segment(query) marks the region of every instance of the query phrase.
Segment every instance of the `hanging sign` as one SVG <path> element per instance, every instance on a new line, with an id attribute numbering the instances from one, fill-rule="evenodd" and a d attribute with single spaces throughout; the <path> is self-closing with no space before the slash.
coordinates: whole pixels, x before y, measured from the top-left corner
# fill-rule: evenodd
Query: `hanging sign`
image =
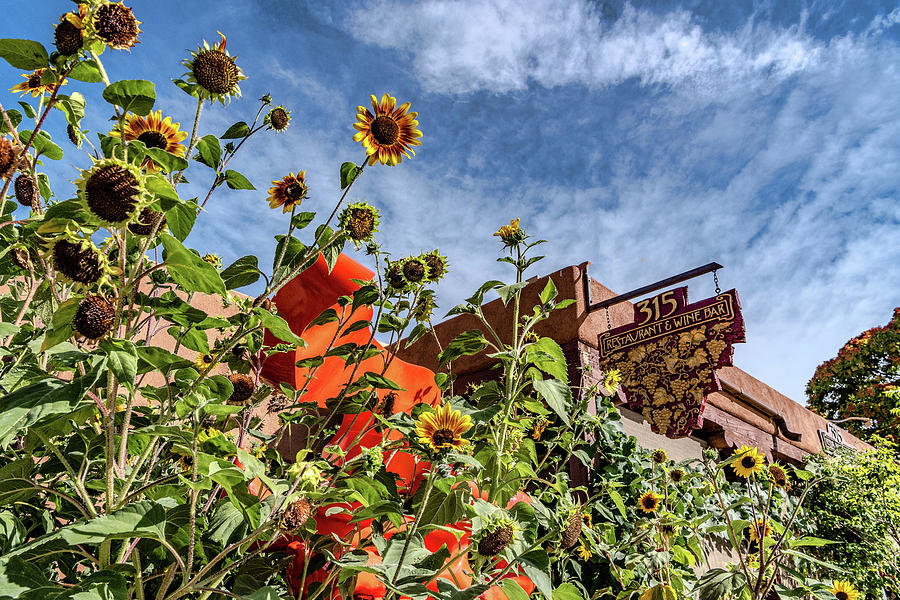
<path id="1" fill-rule="evenodd" d="M 651 425 L 653 431 L 671 438 L 685 437 L 702 425 L 702 414 L 706 396 L 722 389 L 715 369 L 732 365 L 733 344 L 745 341 L 744 325 L 736 289 L 719 293 L 714 297 L 689 305 L 687 301 L 687 287 L 680 287 L 634 304 L 634 322 L 602 333 L 599 337 L 600 369 L 605 370 L 618 369 L 622 375 L 621 386 L 629 408 L 641 413 Z"/>

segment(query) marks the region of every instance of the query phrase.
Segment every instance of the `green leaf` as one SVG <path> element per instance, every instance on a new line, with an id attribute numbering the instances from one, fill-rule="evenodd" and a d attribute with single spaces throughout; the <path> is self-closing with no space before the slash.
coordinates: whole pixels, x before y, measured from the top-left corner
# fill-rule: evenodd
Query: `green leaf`
<path id="1" fill-rule="evenodd" d="M 316 212 L 302 212 L 294 215 L 292 219 L 292 226 L 296 229 L 302 229 L 309 225 L 316 215 Z"/>
<path id="2" fill-rule="evenodd" d="M 42 155 L 53 160 L 61 160 L 64 155 L 63 151 L 59 146 L 52 142 L 49 134 L 41 129 L 32 142 L 32 146 Z M 22 140 L 28 140 L 32 134 L 32 130 L 23 130 L 18 134 Z"/>
<path id="3" fill-rule="evenodd" d="M 526 354 L 527 358 L 534 366 L 551 375 L 551 376 L 564 382 L 568 382 L 568 375 L 566 359 L 562 350 L 558 343 L 550 337 L 542 337 L 538 341 L 531 344 L 526 348 Z"/>
<path id="4" fill-rule="evenodd" d="M 153 501 L 145 500 L 130 504 L 123 508 L 108 515 L 104 515 L 82 523 L 76 523 L 60 530 L 60 537 L 70 545 L 85 544 L 95 544 L 110 539 L 126 539 L 134 537 L 140 537 L 161 540 L 165 539 L 165 508 L 160 504 Z"/>
<path id="5" fill-rule="evenodd" d="M 21 107 L 26 117 L 32 119 L 36 118 L 37 114 L 34 108 L 27 102 L 22 101 L 18 101 L 18 103 Z"/>
<path id="6" fill-rule="evenodd" d="M 171 183 L 161 175 L 156 174 L 147 176 L 145 183 L 146 189 L 165 202 L 161 203 L 163 209 L 167 210 L 175 204 L 181 202 L 180 198 Z"/>
<path id="7" fill-rule="evenodd" d="M 0 413 L 0 447 L 5 448 L 14 440 L 18 432 L 31 426 L 48 417 L 73 414 L 81 405 L 87 378 L 77 378 L 70 382 L 53 379 L 45 379 L 20 388 L 6 395 L 3 400 L 3 409 Z"/>
<path id="8" fill-rule="evenodd" d="M 838 543 L 837 542 L 829 540 L 808 536 L 802 538 L 790 541 L 789 545 L 794 548 L 799 547 L 811 546 L 816 547 L 824 546 L 830 544 Z"/>
<path id="9" fill-rule="evenodd" d="M 166 211 L 167 225 L 174 235 L 179 241 L 184 241 L 192 229 L 197 216 L 197 208 L 196 199 L 191 201 L 181 202 L 176 204 Z"/>
<path id="10" fill-rule="evenodd" d="M 583 600 L 583 596 L 576 586 L 568 582 L 561 583 L 553 592 L 552 595 L 553 600 Z"/>
<path id="11" fill-rule="evenodd" d="M 526 576 L 532 580 L 539 591 L 545 596 L 546 600 L 553 600 L 553 589 L 551 580 L 549 574 L 550 568 L 548 554 L 544 551 L 539 549 L 529 552 L 521 557 L 521 564 Z"/>
<path id="12" fill-rule="evenodd" d="M 403 388 L 396 383 L 379 374 L 372 372 L 366 372 L 361 378 L 375 389 L 379 389 L 402 390 Z"/>
<path id="13" fill-rule="evenodd" d="M 148 370 L 158 370 L 163 373 L 173 369 L 188 367 L 192 363 L 186 359 L 161 348 L 153 346 L 136 346 L 136 352 L 138 357 L 142 364 L 140 367 L 140 372 L 145 372 Z"/>
<path id="14" fill-rule="evenodd" d="M 15 68 L 25 70 L 34 70 L 48 65 L 49 57 L 47 52 L 43 45 L 35 41 L 20 39 L 0 39 L 0 56 Z"/>
<path id="15" fill-rule="evenodd" d="M 539 297 L 541 303 L 545 304 L 551 300 L 555 299 L 558 294 L 557 288 L 553 282 L 552 278 L 548 277 L 547 282 Z"/>
<path id="16" fill-rule="evenodd" d="M 6 112 L 13 127 L 17 127 L 22 121 L 22 116 L 21 112 L 15 109 L 7 109 Z M 9 133 L 9 129 L 6 124 L 6 120 L 1 118 L 0 119 L 0 134 Z"/>
<path id="17" fill-rule="evenodd" d="M 90 83 L 97 83 L 103 81 L 102 75 L 95 60 L 87 60 L 85 61 L 81 61 L 73 68 L 68 77 L 77 80 Z"/>
<path id="18" fill-rule="evenodd" d="M 78 124 L 84 116 L 85 112 L 85 100 L 82 94 L 74 92 L 70 95 L 57 95 L 58 101 L 56 105 L 59 109 L 63 111 L 66 117 L 67 123 L 74 125 Z"/>
<path id="19" fill-rule="evenodd" d="M 107 365 L 119 381 L 130 388 L 136 376 L 137 372 L 138 355 L 133 343 L 127 340 L 112 339 L 108 338 L 101 341 L 99 346 L 101 350 L 105 352 L 107 356 Z"/>
<path id="20" fill-rule="evenodd" d="M 607 490 L 610 497 L 613 501 L 623 519 L 627 519 L 627 514 L 625 505 L 622 497 L 617 490 L 611 488 Z"/>
<path id="21" fill-rule="evenodd" d="M 240 121 L 231 126 L 224 134 L 220 136 L 220 139 L 236 139 L 243 138 L 250 134 L 250 129 L 246 122 Z"/>
<path id="22" fill-rule="evenodd" d="M 528 600 L 529 596 L 520 585 L 512 577 L 507 579 L 503 579 L 501 583 L 501 588 L 504 594 L 507 596 L 508 600 Z"/>
<path id="23" fill-rule="evenodd" d="M 206 135 L 197 142 L 196 149 L 198 153 L 192 158 L 208 166 L 213 169 L 217 169 L 221 158 L 222 151 L 218 139 L 213 135 Z"/>
<path id="24" fill-rule="evenodd" d="M 224 270 L 221 275 L 227 290 L 235 289 L 255 283 L 260 277 L 260 272 L 258 268 L 258 260 L 256 256 L 252 255 L 248 255 L 240 258 L 235 261 Z"/>
<path id="25" fill-rule="evenodd" d="M 566 425 L 570 424 L 569 414 L 571 409 L 572 397 L 571 390 L 567 384 L 557 379 L 550 380 L 535 380 L 531 383 L 539 395 L 546 401 L 548 405 Z"/>
<path id="26" fill-rule="evenodd" d="M 439 364 L 442 366 L 464 355 L 470 355 L 478 353 L 487 346 L 487 342 L 482 331 L 478 330 L 469 330 L 462 333 L 449 343 L 447 347 L 439 355 Z"/>
<path id="27" fill-rule="evenodd" d="M 125 111 L 129 111 L 145 117 L 152 109 L 156 98 L 154 82 L 143 80 L 123 80 L 112 83 L 104 89 L 102 96 L 109 103 L 122 107 Z"/>
<path id="28" fill-rule="evenodd" d="M 189 165 L 188 161 L 181 157 L 168 152 L 161 148 L 146 148 L 145 154 L 166 171 L 171 172 L 182 171 L 187 169 Z"/>
<path id="29" fill-rule="evenodd" d="M 509 285 L 498 288 L 497 291 L 505 307 L 509 302 L 521 289 L 523 289 L 530 282 L 525 281 L 518 283 Z"/>
<path id="30" fill-rule="evenodd" d="M 255 188 L 246 177 L 236 171 L 230 169 L 225 171 L 224 175 L 227 186 L 231 189 L 236 189 L 255 190 Z"/>
<path id="31" fill-rule="evenodd" d="M 172 279 L 186 291 L 191 291 L 212 294 L 226 295 L 227 291 L 221 278 L 215 267 L 206 262 L 197 254 L 186 249 L 179 240 L 165 233 L 161 233 L 160 238 L 165 249 L 165 261 L 168 274 Z"/>
<path id="32" fill-rule="evenodd" d="M 359 171 L 357 165 L 351 162 L 344 162 L 340 168 L 340 186 L 342 190 L 346 188 L 357 178 Z"/>
<path id="33" fill-rule="evenodd" d="M 53 316 L 49 330 L 45 334 L 41 348 L 42 353 L 60 343 L 69 339 L 73 333 L 72 321 L 80 303 L 80 299 L 76 298 L 71 298 L 59 306 Z"/>
<path id="34" fill-rule="evenodd" d="M 282 341 L 300 346 L 305 346 L 305 342 L 291 330 L 286 321 L 282 318 L 269 312 L 261 307 L 257 307 L 253 311 L 260 319 L 261 324 L 265 327 L 277 338 Z"/>

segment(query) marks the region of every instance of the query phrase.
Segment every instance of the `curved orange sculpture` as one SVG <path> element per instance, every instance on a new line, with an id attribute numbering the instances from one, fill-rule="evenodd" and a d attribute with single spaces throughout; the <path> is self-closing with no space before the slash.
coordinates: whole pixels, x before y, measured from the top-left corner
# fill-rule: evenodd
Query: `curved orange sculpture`
<path id="1" fill-rule="evenodd" d="M 349 305 L 342 307 L 338 300 L 342 296 L 350 296 L 361 286 L 352 280 L 368 281 L 374 276 L 371 271 L 342 253 L 330 274 L 323 257 L 288 283 L 273 298 L 279 313 L 306 343 L 305 347 L 268 356 L 263 366 L 261 376 L 277 385 L 284 382 L 303 392 L 299 400 L 315 404 L 326 419 L 330 401 L 340 397 L 346 386 L 369 372 L 384 376 L 402 389 L 394 391 L 392 413 L 410 413 L 417 404 L 439 405 L 441 395 L 432 371 L 386 354 L 368 327 L 342 335 L 342 330 L 360 320 L 372 321 L 372 307 L 364 306 L 351 313 Z M 324 456 L 337 464 L 353 458 L 369 448 L 404 439 L 399 431 L 379 427 L 376 415 L 369 410 L 358 413 L 342 415 L 338 431 L 328 445 L 337 445 L 345 451 L 345 457 Z M 473 584 L 466 550 L 471 544 L 469 523 L 462 522 L 451 526 L 459 535 L 443 529 L 431 530 L 424 538 L 426 548 L 434 553 L 446 544 L 453 562 L 437 577 L 446 579 L 462 590 Z M 359 503 L 320 507 L 315 514 L 317 532 L 353 548 L 371 533 L 371 520 L 350 524 L 351 513 Z M 286 551 L 296 555 L 285 575 L 294 596 L 304 600 L 309 583 L 329 581 L 326 567 L 302 577 L 304 566 L 310 555 L 302 539 L 286 536 L 269 546 L 268 550 Z M 387 471 L 397 475 L 399 490 L 413 493 L 431 466 L 413 454 L 397 449 L 384 454 L 384 464 Z M 348 367 L 344 359 L 336 356 L 326 357 L 319 367 L 297 367 L 297 361 L 324 355 L 330 348 L 347 343 L 363 346 L 370 345 L 383 352 Z M 384 583 L 371 573 L 358 574 L 354 595 L 370 600 L 381 600 L 387 592 Z M 326 309 L 333 309 L 340 320 L 312 326 L 312 322 Z M 501 588 L 495 585 L 481 596 L 487 600 L 507 600 Z M 516 572 L 503 577 L 515 578 L 529 595 L 535 584 Z M 373 546 L 363 548 L 369 555 L 369 564 L 378 564 L 382 560 Z M 270 347 L 281 342 L 267 330 L 264 343 Z M 509 504 L 531 500 L 520 491 Z M 341 595 L 332 583 L 331 599 L 338 600 Z M 470 482 L 474 497 L 486 497 Z M 348 511 L 329 514 L 329 509 L 341 506 Z M 427 587 L 437 592 L 437 581 L 431 581 Z M 379 390 L 380 403 L 390 391 Z M 397 532 L 385 532 L 386 539 Z"/>

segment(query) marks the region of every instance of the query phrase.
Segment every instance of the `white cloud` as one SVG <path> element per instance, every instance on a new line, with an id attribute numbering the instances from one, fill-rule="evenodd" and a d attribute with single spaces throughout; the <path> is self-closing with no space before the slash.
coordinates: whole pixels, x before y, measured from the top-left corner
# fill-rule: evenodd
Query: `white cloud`
<path id="1" fill-rule="evenodd" d="M 429 91 L 458 94 L 482 90 L 501 92 L 526 89 L 530 80 L 545 87 L 568 85 L 610 86 L 635 77 L 645 85 L 687 85 L 707 93 L 720 93 L 723 83 L 732 85 L 753 76 L 785 77 L 817 62 L 821 46 L 796 27 L 780 29 L 752 22 L 736 33 L 725 34 L 704 30 L 686 10 L 675 10 L 663 15 L 627 6 L 615 22 L 604 21 L 593 4 L 585 1 L 566 2 L 535 0 L 523 11 L 521 2 L 510 0 L 439 1 L 413 4 L 396 0 L 374 0 L 351 12 L 345 24 L 352 33 L 366 42 L 409 52 L 421 84 Z"/>

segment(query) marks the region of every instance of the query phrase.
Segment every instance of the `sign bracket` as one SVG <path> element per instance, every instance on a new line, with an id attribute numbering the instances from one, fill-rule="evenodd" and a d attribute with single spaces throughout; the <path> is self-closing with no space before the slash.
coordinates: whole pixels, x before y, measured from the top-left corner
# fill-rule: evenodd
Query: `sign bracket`
<path id="1" fill-rule="evenodd" d="M 611 306 L 681 282 L 721 269 L 723 266 L 716 262 L 711 262 L 707 264 L 684 272 L 636 289 L 603 301 L 592 303 L 588 302 L 588 313 Z M 588 282 L 587 289 L 589 291 L 590 287 Z"/>

